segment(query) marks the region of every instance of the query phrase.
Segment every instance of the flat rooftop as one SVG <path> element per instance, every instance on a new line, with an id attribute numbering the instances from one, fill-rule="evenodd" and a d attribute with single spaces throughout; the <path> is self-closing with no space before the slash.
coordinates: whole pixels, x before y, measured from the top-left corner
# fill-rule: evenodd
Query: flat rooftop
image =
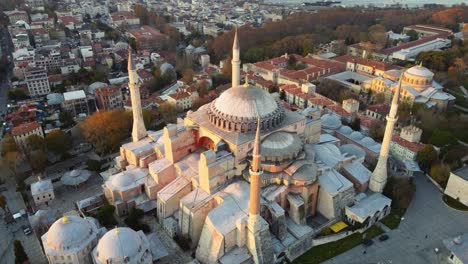
<path id="1" fill-rule="evenodd" d="M 468 166 L 464 166 L 466 167 L 463 167 L 452 172 L 454 174 L 468 181 Z"/>

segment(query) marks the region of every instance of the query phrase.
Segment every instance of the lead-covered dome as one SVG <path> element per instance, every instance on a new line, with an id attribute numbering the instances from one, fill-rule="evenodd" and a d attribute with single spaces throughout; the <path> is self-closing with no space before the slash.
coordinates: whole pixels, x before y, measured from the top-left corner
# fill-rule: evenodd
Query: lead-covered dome
<path id="1" fill-rule="evenodd" d="M 250 86 L 243 86 L 233 87 L 224 92 L 214 101 L 210 105 L 208 113 L 210 122 L 217 127 L 228 131 L 247 132 L 252 132 L 256 130 L 257 122 L 258 118 L 261 117 L 261 130 L 267 130 L 275 127 L 283 121 L 284 115 L 284 109 L 282 104 L 266 91 L 256 87 Z"/>
<path id="2" fill-rule="evenodd" d="M 120 227 L 109 231 L 100 239 L 96 248 L 96 257 L 103 263 L 123 263 L 125 261 L 133 263 L 132 260 L 136 259 L 140 259 L 140 256 L 146 256 L 150 254 L 147 242 L 144 240 L 142 232 L 138 232 L 126 227 Z M 138 263 L 145 263 L 144 261 Z"/>
<path id="3" fill-rule="evenodd" d="M 71 249 L 80 248 L 87 245 L 89 240 L 93 239 L 93 227 L 91 223 L 85 219 L 77 216 L 65 216 L 53 223 L 46 235 L 46 246 L 52 249 L 57 250 L 67 250 Z"/>
<path id="4" fill-rule="evenodd" d="M 412 67 L 406 71 L 405 72 L 403 76 L 402 83 L 402 84 L 407 85 L 413 88 L 419 92 L 421 92 L 425 89 L 432 85 L 434 74 L 428 69 L 427 68 L 420 65 L 417 65 Z"/>

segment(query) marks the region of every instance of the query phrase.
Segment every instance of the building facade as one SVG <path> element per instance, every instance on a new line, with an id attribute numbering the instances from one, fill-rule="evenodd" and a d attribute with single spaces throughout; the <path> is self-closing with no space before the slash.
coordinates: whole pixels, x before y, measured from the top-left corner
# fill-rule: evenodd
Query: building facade
<path id="1" fill-rule="evenodd" d="M 51 91 L 49 82 L 46 69 L 44 68 L 26 68 L 24 72 L 24 76 L 28 89 L 30 97 L 45 95 L 50 93 Z"/>

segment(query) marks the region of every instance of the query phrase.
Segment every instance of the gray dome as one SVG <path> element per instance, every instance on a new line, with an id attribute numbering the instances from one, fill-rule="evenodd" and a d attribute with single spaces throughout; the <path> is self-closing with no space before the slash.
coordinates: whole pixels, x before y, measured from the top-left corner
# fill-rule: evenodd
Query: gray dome
<path id="1" fill-rule="evenodd" d="M 93 230 L 91 223 L 87 221 L 87 220 L 77 216 L 64 216 L 53 223 L 46 235 L 46 243 L 48 247 L 57 250 L 64 250 L 86 246 L 86 241 L 92 236 Z"/>
<path id="2" fill-rule="evenodd" d="M 286 157 L 290 156 L 295 157 L 301 151 L 302 147 L 302 142 L 298 135 L 294 133 L 290 133 L 281 131 L 280 132 L 276 132 L 268 136 L 262 141 L 261 146 L 261 155 L 267 158 L 276 157 Z"/>
<path id="3" fill-rule="evenodd" d="M 358 158 L 366 157 L 365 156 L 365 151 L 361 148 L 353 144 L 345 144 L 339 147 L 339 148 L 342 153 L 348 153 L 348 154 L 356 156 Z"/>
<path id="4" fill-rule="evenodd" d="M 360 140 L 364 137 L 360 132 L 356 131 L 355 131 L 350 134 L 350 138 L 354 140 Z"/>
<path id="5" fill-rule="evenodd" d="M 321 119 L 322 126 L 325 128 L 334 129 L 338 129 L 341 125 L 341 121 L 339 117 L 337 115 L 328 113 L 322 116 Z"/>
<path id="6" fill-rule="evenodd" d="M 352 128 L 348 126 L 343 126 L 339 128 L 339 132 L 343 134 L 349 135 L 350 134 L 353 132 Z"/>
<path id="7" fill-rule="evenodd" d="M 162 74 L 166 73 L 168 71 L 174 70 L 174 68 L 171 64 L 167 63 L 163 63 L 160 67 L 161 68 L 159 68 Z"/>
<path id="8" fill-rule="evenodd" d="M 405 72 L 419 77 L 431 78 L 435 75 L 430 70 L 423 66 L 418 65 L 410 68 Z"/>
<path id="9" fill-rule="evenodd" d="M 101 263 L 105 263 L 109 260 L 112 260 L 113 263 L 119 263 L 126 257 L 131 259 L 138 255 L 144 249 L 144 242 L 137 232 L 129 228 L 125 227 L 120 227 L 109 231 L 100 239 L 96 248 L 97 254 L 97 258 L 103 262 Z"/>
<path id="10" fill-rule="evenodd" d="M 112 185 L 117 187 L 122 188 L 130 186 L 135 183 L 136 178 L 135 180 L 134 174 L 130 173 L 126 173 L 124 170 L 124 172 L 114 175 L 111 180 Z"/>
<path id="11" fill-rule="evenodd" d="M 261 129 L 265 130 L 273 128 L 280 124 L 284 118 L 284 109 L 283 105 L 265 90 L 250 85 L 244 86 L 232 87 L 224 92 L 214 101 L 210 104 L 208 112 L 210 121 L 213 125 L 225 130 L 240 132 L 254 132 L 256 129 L 259 116 L 261 120 Z"/>

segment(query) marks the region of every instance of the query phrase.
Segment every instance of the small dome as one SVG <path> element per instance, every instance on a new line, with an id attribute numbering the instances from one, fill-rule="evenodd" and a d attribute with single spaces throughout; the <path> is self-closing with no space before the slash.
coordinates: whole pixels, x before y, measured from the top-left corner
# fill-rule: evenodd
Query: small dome
<path id="1" fill-rule="evenodd" d="M 373 139 L 369 137 L 366 137 L 362 139 L 361 142 L 362 143 L 366 146 L 371 146 L 376 144 L 376 143 Z"/>
<path id="2" fill-rule="evenodd" d="M 131 173 L 126 173 L 124 170 L 124 172 L 114 175 L 111 180 L 112 185 L 113 185 L 120 188 L 126 187 L 132 185 L 135 181 L 134 175 Z"/>
<path id="3" fill-rule="evenodd" d="M 315 151 L 318 160 L 323 162 L 324 163 L 328 166 L 333 167 L 342 159 L 342 155 L 340 149 L 336 146 L 332 144 L 328 143 L 324 144 L 322 144 L 314 145 L 313 148 Z"/>
<path id="4" fill-rule="evenodd" d="M 343 134 L 348 135 L 352 133 L 353 131 L 351 127 L 347 126 L 343 126 L 339 128 L 339 132 Z"/>
<path id="5" fill-rule="evenodd" d="M 357 131 L 355 131 L 350 134 L 350 138 L 357 141 L 357 140 L 361 140 L 364 136 L 359 132 Z"/>
<path id="6" fill-rule="evenodd" d="M 339 147 L 339 148 L 342 153 L 348 153 L 346 154 L 357 156 L 355 157 L 359 158 L 365 157 L 366 154 L 364 150 L 361 148 L 353 144 L 345 144 Z"/>
<path id="7" fill-rule="evenodd" d="M 46 242 L 47 246 L 53 249 L 58 250 L 65 250 L 75 248 L 79 248 L 85 246 L 84 242 L 90 238 L 93 232 L 93 229 L 91 225 L 86 219 L 76 216 L 64 216 L 56 221 L 50 228 L 46 234 Z"/>
<path id="8" fill-rule="evenodd" d="M 170 71 L 174 70 L 174 68 L 171 64 L 167 63 L 163 63 L 160 67 L 160 70 L 162 74 L 167 73 L 165 72 Z"/>
<path id="9" fill-rule="evenodd" d="M 75 169 L 76 170 L 72 170 L 70 173 L 71 178 L 72 177 L 76 177 L 80 175 L 80 171 Z"/>
<path id="10" fill-rule="evenodd" d="M 341 125 L 342 124 L 340 119 L 337 115 L 328 113 L 329 114 L 325 114 L 321 117 L 321 121 L 322 125 L 324 128 L 335 129 L 339 128 Z"/>
<path id="11" fill-rule="evenodd" d="M 419 66 L 414 66 L 407 70 L 406 73 L 420 77 L 431 78 L 431 80 L 434 75 L 430 70 L 425 67 L 418 65 Z"/>
<path id="12" fill-rule="evenodd" d="M 120 227 L 109 231 L 100 239 L 96 248 L 97 254 L 97 258 L 103 262 L 101 263 L 107 263 L 107 260 L 113 260 L 113 262 L 120 263 L 119 260 L 122 261 L 126 256 L 130 259 L 136 256 L 143 250 L 144 242 L 137 232 L 129 228 L 125 227 Z"/>

